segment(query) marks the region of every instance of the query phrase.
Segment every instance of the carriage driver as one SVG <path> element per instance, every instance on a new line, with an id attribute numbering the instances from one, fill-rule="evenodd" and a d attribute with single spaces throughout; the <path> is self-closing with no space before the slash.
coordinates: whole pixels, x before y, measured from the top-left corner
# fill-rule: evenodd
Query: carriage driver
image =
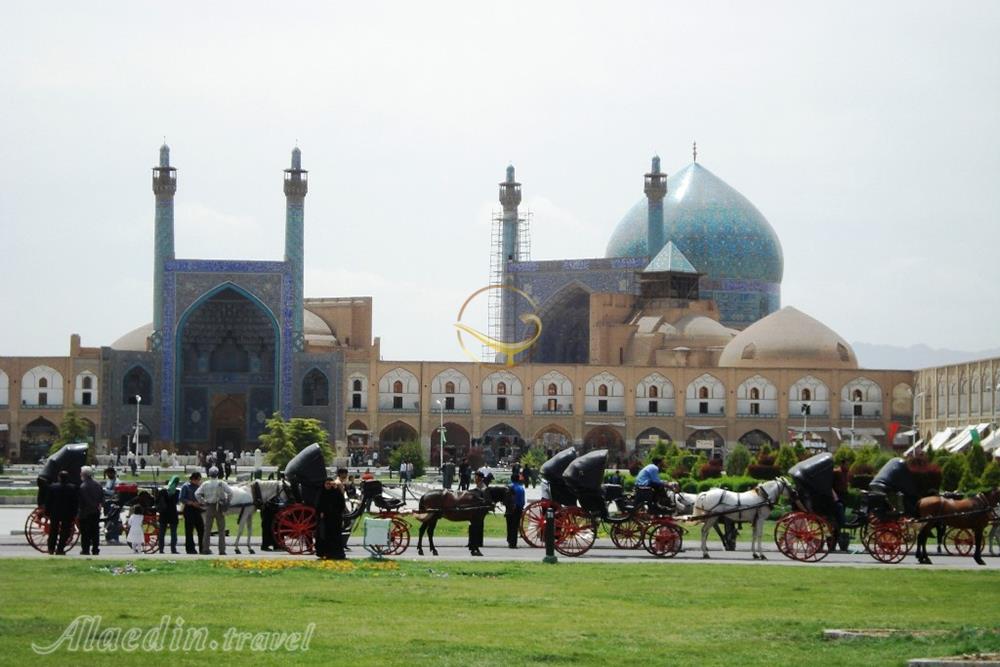
<path id="1" fill-rule="evenodd" d="M 665 483 L 659 476 L 664 464 L 662 457 L 655 457 L 650 464 L 641 469 L 635 480 L 636 496 L 637 503 L 654 503 L 663 506 L 669 506 L 670 502 Z"/>

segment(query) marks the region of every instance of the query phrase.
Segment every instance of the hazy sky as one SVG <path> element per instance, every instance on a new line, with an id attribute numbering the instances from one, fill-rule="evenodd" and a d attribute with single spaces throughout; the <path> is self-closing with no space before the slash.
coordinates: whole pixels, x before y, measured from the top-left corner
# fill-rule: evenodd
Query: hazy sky
<path id="1" fill-rule="evenodd" d="M 514 162 L 532 218 L 533 259 L 601 257 L 614 226 L 642 194 L 642 176 L 656 151 L 671 174 L 691 161 L 691 141 L 698 140 L 700 162 L 752 200 L 778 232 L 785 256 L 782 301 L 820 319 L 850 341 L 974 349 L 996 347 L 1000 318 L 996 281 L 1000 256 L 1000 2 L 789 2 L 227 3 L 19 3 L 6 5 L 0 25 L 0 260 L 0 355 L 66 355 L 70 333 L 81 333 L 84 345 L 104 345 L 152 318 L 153 199 L 149 173 L 165 135 L 177 167 L 176 248 L 178 257 L 280 259 L 283 251 L 282 171 L 297 140 L 311 178 L 306 207 L 306 296 L 372 295 L 385 359 L 461 359 L 451 324 L 465 296 L 488 281 L 489 221 L 506 164 Z"/>

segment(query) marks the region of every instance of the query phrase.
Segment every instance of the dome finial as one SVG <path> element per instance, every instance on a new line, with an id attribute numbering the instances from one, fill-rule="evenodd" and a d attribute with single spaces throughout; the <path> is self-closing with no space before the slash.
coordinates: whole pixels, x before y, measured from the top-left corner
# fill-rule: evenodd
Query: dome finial
<path id="1" fill-rule="evenodd" d="M 506 169 L 506 183 L 515 183 L 515 169 L 512 163 L 509 163 Z"/>
<path id="2" fill-rule="evenodd" d="M 292 151 L 291 160 L 291 170 L 301 170 L 301 150 L 299 149 L 297 139 L 296 144 Z"/>
<path id="3" fill-rule="evenodd" d="M 693 160 L 696 164 L 697 162 L 697 142 L 695 141 L 694 140 L 692 150 L 693 148 Z"/>
<path id="4" fill-rule="evenodd" d="M 165 135 L 162 144 L 159 150 L 159 167 L 170 167 L 169 160 L 169 147 L 166 143 Z"/>

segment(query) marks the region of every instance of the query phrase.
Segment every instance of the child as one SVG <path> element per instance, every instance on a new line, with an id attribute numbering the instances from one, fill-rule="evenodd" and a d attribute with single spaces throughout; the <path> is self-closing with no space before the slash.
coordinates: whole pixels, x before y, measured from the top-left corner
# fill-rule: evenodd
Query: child
<path id="1" fill-rule="evenodd" d="M 131 512 L 127 522 L 128 527 L 126 540 L 132 548 L 133 552 L 137 554 L 140 553 L 144 544 L 144 536 L 143 523 L 144 519 L 143 508 L 137 504 L 132 507 Z"/>

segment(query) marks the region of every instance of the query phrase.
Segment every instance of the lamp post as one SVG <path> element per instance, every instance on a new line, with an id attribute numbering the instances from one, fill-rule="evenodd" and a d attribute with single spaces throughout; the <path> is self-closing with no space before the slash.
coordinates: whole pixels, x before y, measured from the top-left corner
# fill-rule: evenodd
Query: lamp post
<path id="1" fill-rule="evenodd" d="M 851 403 L 852 404 L 851 435 L 851 448 L 853 449 L 855 446 L 855 420 L 858 412 L 857 407 L 860 403 L 860 401 L 854 398 Z"/>
<path id="2" fill-rule="evenodd" d="M 138 459 L 139 455 L 139 440 L 140 418 L 140 407 L 142 398 L 141 395 L 135 395 L 136 403 L 136 420 L 134 440 L 135 440 L 135 458 Z"/>
<path id="3" fill-rule="evenodd" d="M 925 395 L 925 392 L 919 392 L 913 396 L 912 405 L 913 403 L 912 412 L 912 419 L 913 423 L 911 427 L 911 449 L 915 444 L 915 439 L 917 428 L 917 413 L 916 408 L 917 400 L 921 398 Z M 921 408 L 921 415 L 923 411 Z"/>
<path id="4" fill-rule="evenodd" d="M 803 416 L 803 422 L 802 443 L 804 447 L 806 443 L 807 431 L 807 420 L 810 409 L 808 403 L 803 403 L 800 409 Z"/>
<path id="5" fill-rule="evenodd" d="M 439 407 L 440 420 L 439 431 L 439 471 L 443 470 L 443 457 L 445 441 L 445 431 L 443 423 L 443 417 L 444 407 L 443 403 L 439 398 L 435 401 Z"/>

